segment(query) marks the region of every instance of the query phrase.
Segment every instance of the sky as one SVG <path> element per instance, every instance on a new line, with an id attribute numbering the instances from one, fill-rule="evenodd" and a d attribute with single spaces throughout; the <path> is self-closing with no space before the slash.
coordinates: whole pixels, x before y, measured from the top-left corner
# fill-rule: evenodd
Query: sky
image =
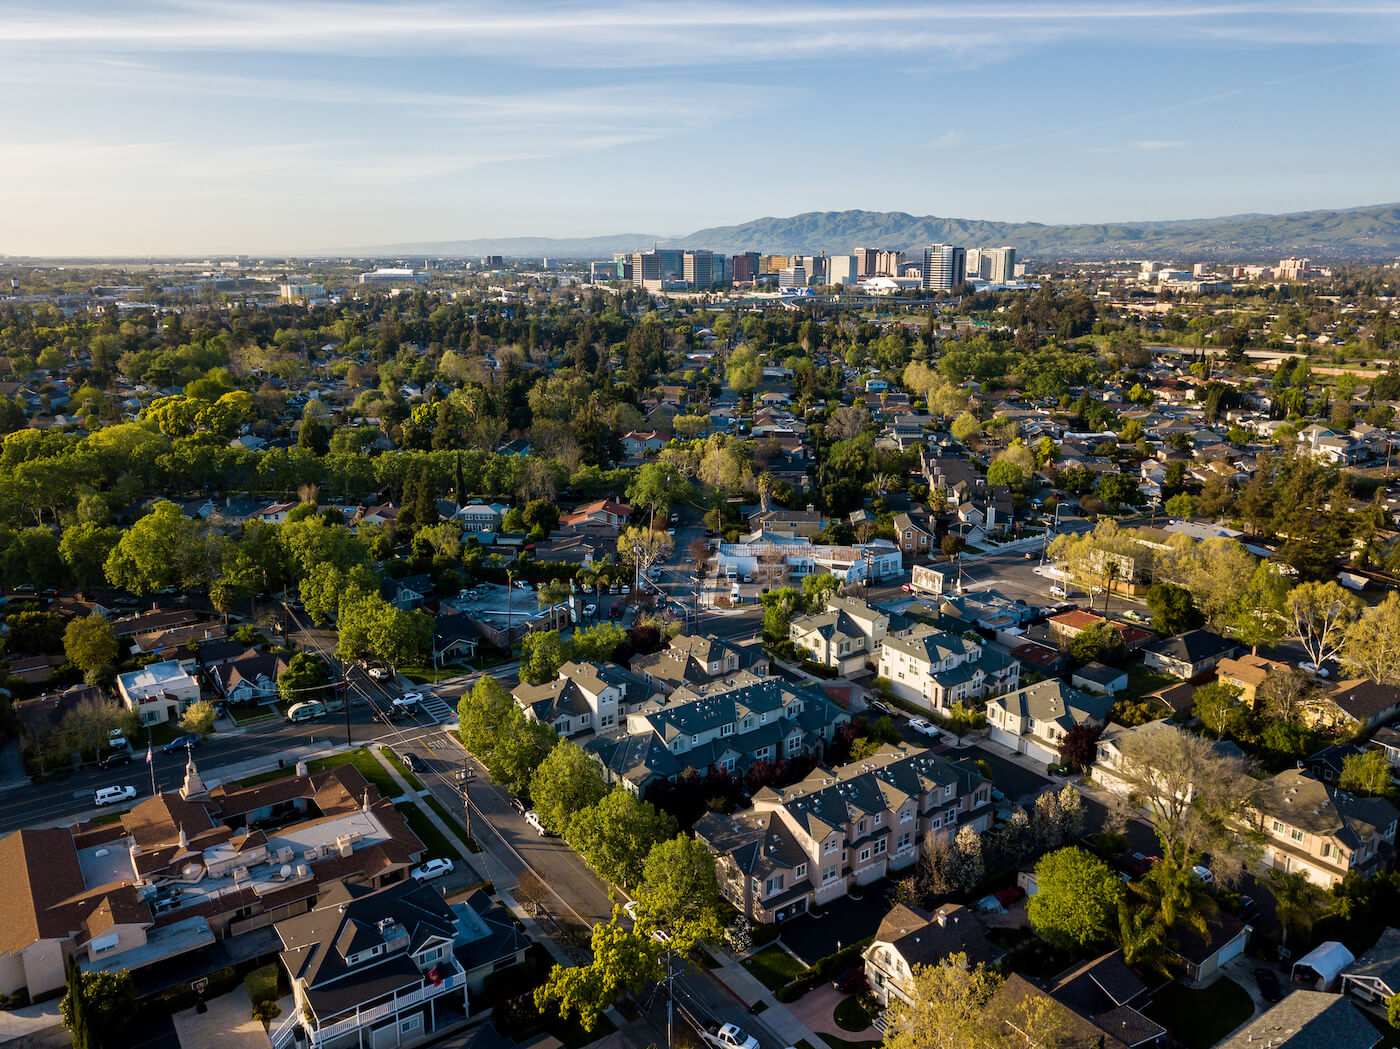
<path id="1" fill-rule="evenodd" d="M 1018 2 L 680 2 L 177 0 L 0 1 L 0 255 L 322 253 L 393 244 L 500 236 L 681 235 L 700 228 L 816 210 L 861 209 L 1007 221 L 1108 222 L 1359 206 L 1400 201 L 1400 140 L 1392 121 L 1400 89 L 1400 0 L 1022 0 Z"/>

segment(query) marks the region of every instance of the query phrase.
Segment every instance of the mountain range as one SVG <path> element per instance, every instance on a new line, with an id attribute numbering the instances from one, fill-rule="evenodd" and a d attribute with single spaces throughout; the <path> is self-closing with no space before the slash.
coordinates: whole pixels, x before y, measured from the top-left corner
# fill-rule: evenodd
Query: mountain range
<path id="1" fill-rule="evenodd" d="M 489 254 L 599 259 L 618 251 L 645 250 L 653 246 L 701 248 L 729 254 L 751 251 L 770 253 L 841 254 L 860 246 L 906 250 L 912 254 L 931 243 L 952 243 L 971 247 L 1013 245 L 1021 258 L 1085 260 L 1146 256 L 1171 258 L 1180 261 L 1227 259 L 1233 261 L 1275 260 L 1282 255 L 1305 255 L 1320 260 L 1381 260 L 1400 256 L 1400 203 L 1356 208 L 1300 212 L 1278 215 L 1248 214 L 1206 219 L 1061 225 L 1015 223 L 867 211 L 810 212 L 788 217 L 766 217 L 735 225 L 706 228 L 682 237 L 633 234 L 579 238 L 515 237 L 404 244 L 371 249 L 375 255 L 467 256 Z"/>

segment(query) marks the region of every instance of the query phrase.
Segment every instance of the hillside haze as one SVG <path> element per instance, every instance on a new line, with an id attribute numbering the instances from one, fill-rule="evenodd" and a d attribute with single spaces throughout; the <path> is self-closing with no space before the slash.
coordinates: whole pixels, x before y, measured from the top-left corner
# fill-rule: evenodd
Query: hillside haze
<path id="1" fill-rule="evenodd" d="M 704 248 L 729 255 L 750 250 L 771 253 L 840 254 L 860 245 L 917 252 L 930 243 L 951 243 L 972 247 L 1013 245 L 1022 258 L 1089 260 L 1128 256 L 1162 256 L 1186 259 L 1272 260 L 1282 255 L 1307 255 L 1322 260 L 1376 261 L 1400 256 L 1400 203 L 1349 209 L 1321 210 L 1278 215 L 1251 214 L 1205 219 L 1064 225 L 1001 222 L 867 211 L 811 212 L 788 217 L 766 217 L 736 225 L 712 227 L 679 237 L 625 234 L 584 238 L 515 237 L 394 245 L 374 249 L 374 254 L 460 256 L 483 254 L 544 255 L 572 258 L 602 258 L 616 251 L 644 250 L 653 246 Z"/>

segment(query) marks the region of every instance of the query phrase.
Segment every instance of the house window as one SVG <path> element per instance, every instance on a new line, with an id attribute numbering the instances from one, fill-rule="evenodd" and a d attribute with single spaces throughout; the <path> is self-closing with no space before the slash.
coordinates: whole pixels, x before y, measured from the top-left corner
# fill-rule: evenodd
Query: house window
<path id="1" fill-rule="evenodd" d="M 789 754 L 795 754 L 799 752 L 801 748 L 801 738 L 796 736 L 788 740 L 787 745 L 787 750 Z"/>
<path id="2" fill-rule="evenodd" d="M 614 715 L 610 714 L 605 714 L 600 716 L 600 728 L 606 728 L 611 727 L 615 721 Z"/>
<path id="3" fill-rule="evenodd" d="M 584 726 L 591 724 L 591 713 L 583 713 L 580 717 L 580 724 Z"/>
<path id="4" fill-rule="evenodd" d="M 784 875 L 778 875 L 768 879 L 766 887 L 766 895 L 771 895 L 782 890 L 784 886 Z"/>
<path id="5" fill-rule="evenodd" d="M 734 735 L 735 727 L 732 723 L 721 726 L 720 733 L 721 737 Z"/>
<path id="6" fill-rule="evenodd" d="M 860 861 L 864 863 L 869 861 L 871 856 L 871 849 L 868 846 L 860 851 Z"/>
<path id="7" fill-rule="evenodd" d="M 836 877 L 837 867 L 833 865 L 824 869 L 822 873 L 822 884 L 824 885 L 834 881 Z"/>
<path id="8" fill-rule="evenodd" d="M 754 728 L 754 720 L 752 716 L 744 718 L 743 726 L 745 730 L 750 730 Z"/>
<path id="9" fill-rule="evenodd" d="M 877 826 L 881 825 L 883 820 L 883 813 L 876 813 L 873 818 L 873 824 Z"/>
<path id="10" fill-rule="evenodd" d="M 1293 828 L 1289 831 L 1291 839 L 1295 842 L 1301 842 L 1304 840 L 1305 836 L 1304 832 L 1299 829 Z"/>
<path id="11" fill-rule="evenodd" d="M 691 745 L 698 745 L 700 741 L 700 738 L 698 734 L 693 734 L 691 737 Z"/>
<path id="12" fill-rule="evenodd" d="M 896 842 L 897 849 L 902 850 L 906 849 L 910 846 L 911 840 L 911 835 L 908 831 L 899 836 Z"/>
<path id="13" fill-rule="evenodd" d="M 887 844 L 888 843 L 886 838 L 879 838 L 874 844 L 874 854 L 878 856 L 882 855 L 886 852 Z"/>
<path id="14" fill-rule="evenodd" d="M 807 866 L 804 862 L 795 866 L 794 873 L 795 878 L 801 878 L 806 876 L 807 870 Z"/>
<path id="15" fill-rule="evenodd" d="M 906 807 L 900 814 L 900 822 L 909 822 L 913 817 L 913 812 L 912 807 Z"/>
<path id="16" fill-rule="evenodd" d="M 1285 832 L 1285 826 L 1281 821 L 1273 820 L 1272 823 L 1272 831 L 1281 834 Z"/>
<path id="17" fill-rule="evenodd" d="M 1320 855 L 1324 858 L 1331 858 L 1334 852 L 1334 846 L 1329 843 L 1324 843 L 1321 847 Z"/>
<path id="18" fill-rule="evenodd" d="M 836 851 L 839 846 L 839 839 L 833 838 L 826 841 L 823 853 L 830 854 Z"/>

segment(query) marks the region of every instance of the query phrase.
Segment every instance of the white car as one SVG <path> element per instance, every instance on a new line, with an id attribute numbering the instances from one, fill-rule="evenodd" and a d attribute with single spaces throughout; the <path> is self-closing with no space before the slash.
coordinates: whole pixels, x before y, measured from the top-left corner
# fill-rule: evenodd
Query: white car
<path id="1" fill-rule="evenodd" d="M 1193 873 L 1204 883 L 1210 886 L 1214 881 L 1214 877 L 1212 872 L 1209 868 L 1202 865 L 1197 865 L 1192 868 Z"/>
<path id="2" fill-rule="evenodd" d="M 368 670 L 368 674 L 371 679 L 377 681 L 383 681 L 388 679 L 389 673 L 387 669 L 383 667 L 372 667 Z"/>
<path id="3" fill-rule="evenodd" d="M 583 616 L 590 617 L 596 615 L 597 611 L 597 604 L 590 603 L 583 607 Z"/>
<path id="4" fill-rule="evenodd" d="M 412 870 L 411 877 L 418 881 L 429 881 L 452 872 L 454 868 L 452 861 L 446 858 L 435 858 Z"/>
<path id="5" fill-rule="evenodd" d="M 722 1049 L 758 1049 L 759 1045 L 758 1040 L 745 1032 L 735 1024 L 725 1023 L 714 1033 L 704 1032 L 703 1037 L 709 1043 Z"/>
<path id="6" fill-rule="evenodd" d="M 100 788 L 94 792 L 94 805 L 99 807 L 131 800 L 138 796 L 135 786 L 125 785 Z"/>
<path id="7" fill-rule="evenodd" d="M 411 712 L 417 710 L 422 701 L 423 697 L 422 693 L 416 692 L 410 692 L 396 698 L 392 701 L 392 705 L 395 710 L 401 710 Z"/>
<path id="8" fill-rule="evenodd" d="M 1059 598 L 1063 598 L 1067 597 L 1067 593 L 1065 589 L 1058 585 L 1053 585 L 1050 589 L 1051 596 Z"/>
<path id="9" fill-rule="evenodd" d="M 909 727 L 914 730 L 935 739 L 941 735 L 940 730 L 925 718 L 911 718 L 909 723 Z"/>
<path id="10" fill-rule="evenodd" d="M 524 821 L 531 827 L 542 837 L 548 836 L 548 832 L 535 811 L 529 810 L 524 813 Z"/>
<path id="11" fill-rule="evenodd" d="M 1313 676 L 1321 678 L 1325 678 L 1329 676 L 1329 672 L 1326 668 L 1320 667 L 1313 663 L 1309 662 L 1300 662 L 1298 665 L 1299 669 Z"/>

